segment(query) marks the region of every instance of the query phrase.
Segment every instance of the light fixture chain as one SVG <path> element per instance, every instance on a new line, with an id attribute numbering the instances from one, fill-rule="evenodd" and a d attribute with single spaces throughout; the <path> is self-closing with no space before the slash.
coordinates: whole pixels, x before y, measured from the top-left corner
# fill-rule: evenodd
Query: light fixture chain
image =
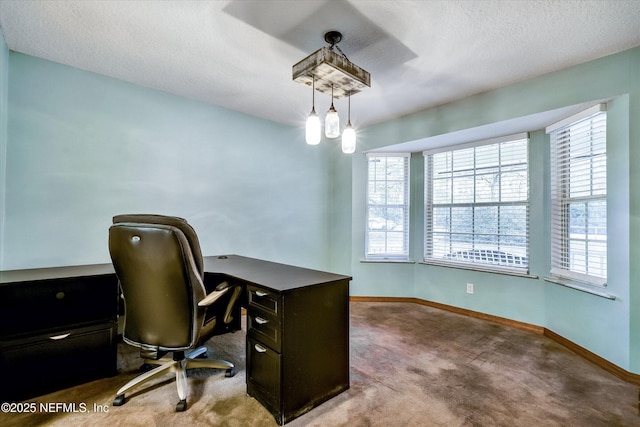
<path id="1" fill-rule="evenodd" d="M 331 48 L 335 47 L 345 59 L 349 60 L 347 56 L 344 53 L 340 47 L 336 44 L 337 45 L 332 45 Z"/>

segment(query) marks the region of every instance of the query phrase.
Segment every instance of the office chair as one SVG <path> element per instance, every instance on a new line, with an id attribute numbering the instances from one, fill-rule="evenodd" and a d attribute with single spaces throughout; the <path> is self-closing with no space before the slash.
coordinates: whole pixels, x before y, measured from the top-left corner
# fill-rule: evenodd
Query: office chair
<path id="1" fill-rule="evenodd" d="M 232 311 L 240 292 L 240 287 L 223 282 L 207 293 L 203 277 L 203 260 L 197 236 L 192 227 L 182 218 L 158 215 L 131 214 L 114 216 L 109 232 L 109 249 L 114 268 L 120 284 L 125 307 L 125 322 L 123 339 L 127 344 L 140 348 L 140 354 L 144 359 L 144 366 L 159 365 L 130 381 L 119 389 L 113 404 L 118 407 L 126 402 L 125 394 L 137 386 L 168 372 L 175 372 L 179 400 L 175 411 L 186 411 L 188 390 L 187 368 L 206 368 L 225 369 L 227 378 L 235 375 L 234 365 L 226 360 L 206 360 L 206 347 L 199 347 L 213 335 L 216 322 L 231 323 Z"/>

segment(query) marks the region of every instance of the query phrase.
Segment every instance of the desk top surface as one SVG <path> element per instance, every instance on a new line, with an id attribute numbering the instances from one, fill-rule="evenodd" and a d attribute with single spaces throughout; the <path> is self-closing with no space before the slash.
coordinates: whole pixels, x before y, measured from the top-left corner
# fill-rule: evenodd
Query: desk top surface
<path id="1" fill-rule="evenodd" d="M 283 264 L 235 255 L 225 255 L 204 257 L 204 273 L 222 274 L 237 278 L 254 284 L 281 291 L 319 284 L 343 280 L 350 280 L 352 277 Z M 100 264 L 16 270 L 0 271 L 0 284 L 62 278 L 114 274 L 114 267 L 110 264 Z"/>
<path id="2" fill-rule="evenodd" d="M 281 291 L 319 284 L 351 279 L 351 277 L 342 275 L 288 265 L 235 255 L 228 255 L 224 256 L 218 256 L 204 257 L 204 267 L 205 273 L 220 273 L 275 290 Z"/>
<path id="3" fill-rule="evenodd" d="M 93 276 L 111 274 L 115 273 L 112 264 L 93 264 L 89 265 L 84 265 L 38 268 L 15 270 L 10 270 L 0 271 L 0 284 L 8 283 L 32 281 L 87 276 Z"/>

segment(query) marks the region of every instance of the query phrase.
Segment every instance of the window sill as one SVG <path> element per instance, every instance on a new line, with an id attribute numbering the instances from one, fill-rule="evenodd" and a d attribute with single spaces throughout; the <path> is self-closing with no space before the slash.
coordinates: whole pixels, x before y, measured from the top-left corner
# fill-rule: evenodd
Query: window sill
<path id="1" fill-rule="evenodd" d="M 495 268 L 484 268 L 478 264 L 478 266 L 461 264 L 454 264 L 434 262 L 429 262 L 423 261 L 418 264 L 426 265 L 457 269 L 468 270 L 478 272 L 489 273 L 513 276 L 532 279 L 538 279 L 539 276 L 513 270 L 503 270 Z"/>
<path id="2" fill-rule="evenodd" d="M 408 260 L 386 259 L 361 259 L 360 262 L 363 263 L 383 263 L 404 264 L 415 264 L 416 262 L 412 260 Z"/>
<path id="3" fill-rule="evenodd" d="M 608 293 L 601 289 L 595 289 L 587 285 L 580 284 L 566 281 L 561 279 L 555 278 L 546 277 L 543 279 L 547 282 L 573 289 L 587 293 L 604 298 L 611 300 L 615 300 L 616 296 Z"/>

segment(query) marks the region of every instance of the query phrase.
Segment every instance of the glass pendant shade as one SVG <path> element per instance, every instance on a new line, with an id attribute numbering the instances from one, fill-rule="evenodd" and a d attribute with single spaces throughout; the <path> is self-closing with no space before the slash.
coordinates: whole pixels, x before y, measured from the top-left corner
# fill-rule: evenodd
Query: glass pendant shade
<path id="1" fill-rule="evenodd" d="M 342 149 L 343 153 L 350 154 L 355 152 L 356 146 L 356 136 L 355 131 L 349 121 L 343 132 L 342 137 Z"/>
<path id="2" fill-rule="evenodd" d="M 328 111 L 325 120 L 325 136 L 328 138 L 337 138 L 340 134 L 340 128 L 339 117 L 337 112 L 334 107 L 332 102 L 331 106 Z"/>
<path id="3" fill-rule="evenodd" d="M 320 143 L 321 137 L 321 125 L 319 116 L 316 113 L 314 108 L 313 108 L 307 119 L 306 124 L 306 143 L 310 145 L 316 145 Z"/>

